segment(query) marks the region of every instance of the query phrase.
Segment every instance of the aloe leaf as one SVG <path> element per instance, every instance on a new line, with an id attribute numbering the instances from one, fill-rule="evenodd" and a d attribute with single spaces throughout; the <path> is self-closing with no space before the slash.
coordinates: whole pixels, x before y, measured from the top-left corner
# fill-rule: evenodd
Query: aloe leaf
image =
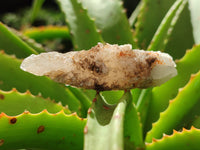
<path id="1" fill-rule="evenodd" d="M 9 29 L 22 40 L 32 48 L 38 53 L 45 52 L 45 48 L 39 43 L 38 43 L 34 40 L 25 35 L 20 32 L 17 31 L 13 29 Z"/>
<path id="2" fill-rule="evenodd" d="M 127 104 L 126 113 L 125 111 L 124 128 L 124 134 L 125 140 L 124 138 L 125 144 L 125 149 L 129 150 L 132 149 L 142 149 L 144 148 L 143 135 L 142 129 L 142 125 L 140 121 L 140 115 L 137 110 L 135 104 L 134 105 L 131 101 Z"/>
<path id="3" fill-rule="evenodd" d="M 178 89 L 184 86 L 188 81 L 190 77 L 190 75 L 199 71 L 200 67 L 198 64 L 200 64 L 200 58 L 199 60 L 200 52 L 200 45 L 196 46 L 195 45 L 192 49 L 187 51 L 184 57 L 176 62 L 177 66 L 178 75 L 170 80 L 164 84 L 158 87 L 153 88 L 152 93 L 152 98 L 149 109 L 148 116 L 146 124 L 145 131 L 147 131 L 151 128 L 151 124 L 156 121 L 159 117 L 160 112 L 164 111 L 167 107 L 169 103 L 169 100 L 174 98 L 177 94 L 178 93 Z"/>
<path id="4" fill-rule="evenodd" d="M 135 40 L 137 41 L 138 45 L 139 48 L 143 49 L 147 49 L 147 47 L 150 43 L 151 40 L 162 20 L 165 15 L 174 2 L 174 0 L 163 0 L 157 1 L 147 0 L 143 0 L 141 6 L 142 4 L 139 14 L 138 19 L 136 23 L 135 36 Z"/>
<path id="5" fill-rule="evenodd" d="M 159 139 L 157 138 L 161 138 L 163 133 L 168 134 L 170 134 L 171 133 L 173 129 L 177 128 L 177 127 L 182 120 L 184 120 L 184 118 L 196 104 L 200 98 L 200 92 L 199 94 L 200 86 L 200 72 L 199 72 L 196 74 L 191 76 L 191 78 L 187 85 L 184 88 L 180 89 L 178 94 L 174 99 L 170 101 L 170 103 L 168 107 L 165 111 L 160 114 L 160 117 L 158 121 L 153 124 L 152 128 L 147 134 L 146 138 L 146 142 L 152 142 L 150 141 L 154 138 Z"/>
<path id="6" fill-rule="evenodd" d="M 118 103 L 120 98 L 124 95 L 124 91 L 122 90 L 117 90 L 115 91 L 107 91 L 101 92 L 102 97 L 105 99 L 107 103 L 112 104 L 117 104 Z"/>
<path id="7" fill-rule="evenodd" d="M 103 39 L 108 43 L 113 44 L 128 44 L 126 43 L 132 44 L 133 47 L 136 47 L 134 40 L 133 42 L 133 37 L 128 20 L 126 16 L 125 11 L 123 7 L 122 2 L 121 0 L 108 1 L 102 0 L 97 0 L 93 1 L 89 0 L 81 0 L 82 3 L 85 8 L 88 9 L 88 13 L 91 18 L 94 18 L 97 28 L 101 31 Z"/>
<path id="8" fill-rule="evenodd" d="M 179 16 L 184 8 L 187 2 L 187 0 L 179 0 L 175 2 L 169 10 L 163 19 L 156 32 L 149 46 L 148 45 L 148 50 L 157 50 L 159 48 L 161 50 L 163 50 L 165 47 L 169 37 L 179 17 Z"/>
<path id="9" fill-rule="evenodd" d="M 184 56 L 186 49 L 187 49 L 191 48 L 194 44 L 194 40 L 192 32 L 192 27 L 190 19 L 190 13 L 188 7 L 188 0 L 178 19 L 171 34 L 168 39 L 168 42 L 165 48 L 165 51 L 171 55 L 172 55 L 174 59 L 179 59 Z M 186 29 L 188 30 L 185 30 Z"/>
<path id="10" fill-rule="evenodd" d="M 8 116 L 2 112 L 0 115 L 0 149 L 5 150 L 16 149 L 20 149 L 24 148 L 27 149 L 31 148 L 59 150 L 67 149 L 74 150 L 79 150 L 83 148 L 83 130 L 85 123 L 86 125 L 86 120 L 78 118 L 76 114 L 67 115 L 62 111 L 56 114 L 50 114 L 45 110 L 40 113 L 36 114 L 32 114 L 26 111 L 20 115 L 16 116 Z"/>
<path id="11" fill-rule="evenodd" d="M 168 38 L 170 34 L 169 30 L 173 30 L 173 26 L 175 25 L 178 18 L 178 17 L 182 11 L 187 1 L 186 1 L 178 0 L 180 1 L 176 1 L 165 16 L 157 30 L 147 50 L 159 50 L 164 48 L 166 44 L 167 38 Z M 136 105 L 137 109 L 140 114 L 141 118 L 141 123 L 144 124 L 145 124 L 148 111 L 151 99 L 151 94 L 152 88 L 147 88 L 149 89 L 141 90 L 141 95 L 137 98 L 136 102 L 137 101 Z"/>
<path id="12" fill-rule="evenodd" d="M 31 94 L 38 95 L 38 93 L 42 93 L 40 94 L 45 98 L 49 97 L 57 102 L 61 101 L 63 105 L 68 105 L 70 110 L 79 112 L 81 108 L 80 107 L 80 103 L 78 99 L 73 95 L 70 90 L 46 77 L 42 77 L 36 76 L 27 72 L 25 72 L 20 69 L 20 65 L 22 61 L 14 57 L 9 56 L 5 54 L 2 52 L 0 52 L 0 64 L 1 68 L 0 79 L 0 89 L 7 91 L 11 90 L 12 88 L 16 88 L 17 90 L 21 92 L 25 92 L 26 90 L 30 90 Z"/>
<path id="13" fill-rule="evenodd" d="M 200 145 L 199 142 L 200 134 L 200 130 L 193 127 L 189 130 L 183 129 L 183 131 L 182 132 L 178 132 L 174 130 L 173 135 L 167 136 L 169 135 L 164 135 L 164 137 L 160 140 L 158 140 L 154 139 L 154 142 L 146 144 L 146 150 L 175 150 L 179 149 L 184 150 L 198 150 Z"/>
<path id="14" fill-rule="evenodd" d="M 199 128 L 200 126 L 199 118 L 200 114 L 200 110 L 199 109 L 200 105 L 200 101 L 198 101 L 193 107 L 190 111 L 190 113 L 189 111 L 180 122 L 176 129 L 177 130 L 178 130 L 184 127 L 184 128 L 188 129 L 192 127 L 193 126 L 197 128 Z"/>
<path id="15" fill-rule="evenodd" d="M 148 115 L 149 106 L 151 102 L 152 94 L 151 96 L 152 92 L 152 88 L 148 88 L 148 89 L 141 90 L 140 96 L 138 98 L 136 105 L 137 110 L 140 115 L 141 125 L 142 123 L 144 129 L 146 121 L 146 120 L 149 114 Z"/>
<path id="16" fill-rule="evenodd" d="M 88 120 L 84 130 L 85 135 L 84 142 L 84 149 L 87 150 L 99 150 L 106 149 L 104 150 L 117 149 L 122 150 L 124 146 L 123 143 L 123 129 L 124 115 L 128 101 L 130 101 L 131 97 L 130 92 L 126 92 L 123 96 L 119 101 L 120 102 L 116 105 L 110 105 L 103 100 L 101 96 L 97 94 L 96 98 L 93 102 L 92 108 L 88 110 Z"/>
<path id="17" fill-rule="evenodd" d="M 33 22 L 37 16 L 39 11 L 40 11 L 40 9 L 45 1 L 46 0 L 34 0 L 33 2 L 31 16 L 31 22 Z"/>
<path id="18" fill-rule="evenodd" d="M 91 101 L 90 100 L 82 90 L 78 88 L 73 88 L 75 87 L 68 86 L 68 88 L 76 97 L 80 102 L 81 106 L 82 117 L 87 117 L 87 111 L 91 105 Z"/>
<path id="19" fill-rule="evenodd" d="M 185 6 L 187 2 L 188 1 L 184 1 L 180 0 L 178 1 L 176 1 L 165 16 L 157 30 L 147 50 L 155 50 L 162 49 L 165 47 L 167 38 L 168 38 L 170 34 L 169 30 L 173 30 L 173 26 L 175 25 L 178 18 L 180 14 Z M 140 114 L 141 118 L 141 123 L 144 124 L 145 124 L 146 119 L 150 103 L 151 99 L 152 88 L 149 88 L 141 91 L 141 95 L 138 97 L 136 105 L 137 109 Z"/>
<path id="20" fill-rule="evenodd" d="M 0 49 L 2 49 L 6 51 L 6 53 L 11 54 L 15 54 L 18 58 L 22 58 L 27 57 L 31 54 L 37 54 L 37 52 L 29 46 L 28 45 L 28 44 L 24 42 L 17 36 L 12 32 L 11 31 L 11 30 L 2 23 L 0 21 Z"/>
<path id="21" fill-rule="evenodd" d="M 200 119 L 199 115 L 197 116 L 195 116 L 195 120 L 193 120 L 192 125 L 197 128 L 200 128 Z M 199 106 L 199 105 L 198 104 L 198 106 Z"/>
<path id="22" fill-rule="evenodd" d="M 134 27 L 137 20 L 137 18 L 140 12 L 141 6 L 142 8 L 142 2 L 144 1 L 140 1 L 136 8 L 135 9 L 132 13 L 130 17 L 129 18 L 129 24 L 133 27 Z"/>
<path id="23" fill-rule="evenodd" d="M 57 38 L 61 38 L 70 39 L 70 35 L 68 27 L 64 26 L 43 26 L 39 27 L 36 27 L 28 28 L 23 31 L 23 34 L 37 41 L 37 42 L 41 42 L 45 40 L 49 40 Z"/>
<path id="24" fill-rule="evenodd" d="M 89 49 L 93 46 L 94 46 L 99 42 L 103 42 L 103 41 L 99 32 L 98 33 L 94 22 L 88 15 L 87 10 L 82 7 L 81 3 L 78 2 L 78 0 L 56 0 L 59 2 L 60 6 L 66 17 L 66 21 L 67 21 L 69 25 L 73 43 L 76 50 Z"/>
<path id="25" fill-rule="evenodd" d="M 13 116 L 18 115 L 24 112 L 25 110 L 30 112 L 33 113 L 38 113 L 45 109 L 47 109 L 48 112 L 52 113 L 56 113 L 62 110 L 63 109 L 65 113 L 69 114 L 70 112 L 67 107 L 63 107 L 62 104 L 58 104 L 49 99 L 45 99 L 40 96 L 36 96 L 32 95 L 29 91 L 24 92 L 26 93 L 21 93 L 19 92 L 15 89 L 12 90 L 8 92 L 0 90 L 0 112 L 3 112 L 7 114 L 8 115 Z"/>
<path id="26" fill-rule="evenodd" d="M 139 98 L 141 94 L 141 91 L 143 90 L 136 88 L 131 90 L 130 90 L 132 95 L 132 99 L 134 104 L 137 104 Z"/>
<path id="27" fill-rule="evenodd" d="M 90 100 L 91 101 L 95 98 L 96 94 L 96 91 L 95 90 L 87 89 L 81 89 L 82 91 Z"/>
<path id="28" fill-rule="evenodd" d="M 198 0 L 189 0 L 189 7 L 191 18 L 192 25 L 193 29 L 192 32 L 193 30 L 194 41 L 195 39 L 195 44 L 200 44 L 200 18 L 199 20 L 200 16 L 200 11 L 198 6 L 200 6 L 200 1 Z"/>

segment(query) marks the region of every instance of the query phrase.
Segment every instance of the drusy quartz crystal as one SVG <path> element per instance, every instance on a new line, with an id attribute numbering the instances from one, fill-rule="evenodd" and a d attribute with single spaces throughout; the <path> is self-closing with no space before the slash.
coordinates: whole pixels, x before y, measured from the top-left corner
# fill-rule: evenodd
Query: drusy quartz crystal
<path id="1" fill-rule="evenodd" d="M 89 50 L 75 51 L 66 53 L 50 52 L 46 53 L 42 53 L 38 55 L 32 55 L 27 58 L 22 62 L 21 67 L 23 70 L 39 76 L 45 75 L 58 82 L 73 86 L 80 87 L 88 89 L 95 89 L 100 91 L 105 90 L 132 89 L 130 88 L 145 88 L 154 86 L 158 86 L 165 82 L 177 74 L 176 66 L 171 56 L 165 53 L 151 51 L 137 50 L 132 50 L 132 46 L 128 44 L 122 45 L 114 45 L 98 43 L 95 47 L 93 47 Z"/>

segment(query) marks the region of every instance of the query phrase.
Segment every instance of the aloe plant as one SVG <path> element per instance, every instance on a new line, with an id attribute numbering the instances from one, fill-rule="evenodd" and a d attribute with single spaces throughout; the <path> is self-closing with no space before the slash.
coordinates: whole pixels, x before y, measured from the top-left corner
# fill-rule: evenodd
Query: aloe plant
<path id="1" fill-rule="evenodd" d="M 4 150 L 23 149 L 45 149 L 100 150 L 104 149 L 109 150 L 135 150 L 133 149 L 150 150 L 181 149 L 186 150 L 199 149 L 200 127 L 200 100 L 200 96 L 199 92 L 200 88 L 200 62 L 199 58 L 200 54 L 200 28 L 199 23 L 200 11 L 198 7 L 200 4 L 199 0 L 161 0 L 157 1 L 147 0 L 141 0 L 132 15 L 128 19 L 122 0 L 105 1 L 101 0 L 90 1 L 88 0 L 57 0 L 57 4 L 60 8 L 60 14 L 64 12 L 66 24 L 65 26 L 51 25 L 51 24 L 39 27 L 26 27 L 19 31 L 13 29 L 1 21 L 0 26 L 0 127 L 0 149 Z M 133 48 L 166 52 L 173 56 L 176 61 L 178 75 L 168 81 L 159 87 L 144 89 L 137 89 L 114 91 L 107 91 L 97 92 L 94 90 L 83 89 L 57 83 L 46 77 L 39 77 L 21 70 L 20 67 L 22 60 L 32 54 L 38 54 L 47 50 L 43 42 L 58 38 L 66 39 L 74 45 L 66 51 L 88 49 L 100 42 L 114 44 L 131 44 Z M 43 9 L 44 1 L 35 0 L 30 11 L 30 24 L 35 20 Z"/>

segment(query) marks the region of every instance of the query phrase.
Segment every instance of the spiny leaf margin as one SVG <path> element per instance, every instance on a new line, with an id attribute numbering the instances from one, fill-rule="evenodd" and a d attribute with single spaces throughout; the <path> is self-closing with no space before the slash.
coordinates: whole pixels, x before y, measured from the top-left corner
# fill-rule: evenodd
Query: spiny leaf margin
<path id="1" fill-rule="evenodd" d="M 66 114 L 70 114 L 71 113 L 67 107 L 63 107 L 61 103 L 55 103 L 55 101 L 50 100 L 50 98 L 45 99 L 39 95 L 37 96 L 32 95 L 28 89 L 26 92 L 22 93 L 18 92 L 15 88 L 10 91 L 4 91 L 0 90 L 0 112 L 3 112 L 8 115 L 13 116 L 18 115 L 25 111 L 25 110 L 30 112 L 31 113 L 38 113 L 45 109 L 47 109 L 48 112 L 52 113 L 56 113 L 62 110 L 63 109 Z"/>
<path id="2" fill-rule="evenodd" d="M 8 116 L 4 113 L 0 113 L 0 125 L 1 123 L 0 132 L 0 142 L 1 140 L 0 149 L 4 150 L 13 149 L 30 148 L 55 149 L 62 150 L 68 148 L 73 150 L 77 150 L 82 149 L 83 145 L 82 146 L 83 140 L 83 129 L 87 120 L 79 118 L 76 114 L 66 115 L 63 110 L 55 114 L 51 114 L 46 110 L 45 110 L 37 114 L 32 114 L 27 111 L 17 116 Z"/>
<path id="3" fill-rule="evenodd" d="M 200 129 L 198 129 L 193 127 L 189 130 L 183 128 L 182 132 L 179 132 L 175 130 L 173 130 L 173 134 L 171 135 L 163 135 L 163 138 L 159 140 L 155 139 L 154 139 L 152 143 L 147 143 L 146 146 L 146 150 L 175 150 L 179 149 L 184 150 L 198 150 L 200 145 L 199 143 L 200 135 Z"/>

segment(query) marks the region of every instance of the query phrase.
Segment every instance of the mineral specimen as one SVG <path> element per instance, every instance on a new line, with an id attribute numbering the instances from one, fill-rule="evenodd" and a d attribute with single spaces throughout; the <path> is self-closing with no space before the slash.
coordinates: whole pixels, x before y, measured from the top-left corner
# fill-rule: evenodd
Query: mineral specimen
<path id="1" fill-rule="evenodd" d="M 171 56 L 165 53 L 151 51 L 137 50 L 132 50 L 132 46 L 128 44 L 117 46 L 119 45 L 114 45 L 98 43 L 98 46 L 93 47 L 89 50 L 75 51 L 62 54 L 63 53 L 54 52 L 42 53 L 38 55 L 32 55 L 27 58 L 22 62 L 21 67 L 23 70 L 39 76 L 45 75 L 58 82 L 73 86 L 80 87 L 88 89 L 95 89 L 99 91 L 108 90 L 116 90 L 138 88 L 145 88 L 154 86 L 158 86 L 165 82 L 174 76 L 177 75 L 176 66 Z"/>

